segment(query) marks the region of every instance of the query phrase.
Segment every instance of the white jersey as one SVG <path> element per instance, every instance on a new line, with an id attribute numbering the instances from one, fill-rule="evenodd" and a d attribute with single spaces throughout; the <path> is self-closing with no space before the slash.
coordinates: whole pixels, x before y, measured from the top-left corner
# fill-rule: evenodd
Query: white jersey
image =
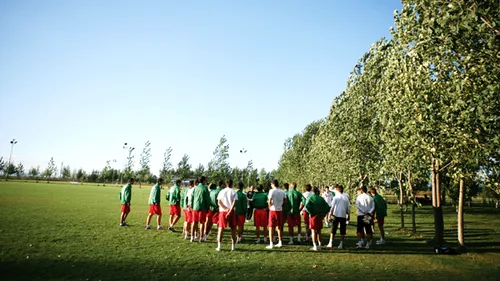
<path id="1" fill-rule="evenodd" d="M 307 191 L 301 194 L 304 196 L 305 200 L 306 200 L 314 193 L 310 191 Z"/>
<path id="2" fill-rule="evenodd" d="M 191 199 L 193 192 L 194 188 L 193 187 L 189 188 L 186 192 L 186 195 L 185 199 L 187 203 L 186 204 L 187 206 L 192 207 L 189 204 L 190 201 L 191 203 Z"/>
<path id="3" fill-rule="evenodd" d="M 333 196 L 332 192 L 328 191 L 327 192 L 323 192 L 322 196 L 331 208 L 332 205 L 333 197 Z"/>
<path id="4" fill-rule="evenodd" d="M 338 193 L 339 194 L 335 196 L 332 201 L 332 205 L 330 210 L 330 214 L 336 217 L 342 218 L 346 218 L 350 211 L 350 204 L 348 200 L 342 194 Z"/>
<path id="5" fill-rule="evenodd" d="M 358 216 L 362 216 L 366 214 L 372 214 L 375 209 L 374 201 L 373 198 L 365 193 L 359 194 L 356 200 L 356 206 L 358 210 Z"/>
<path id="6" fill-rule="evenodd" d="M 284 200 L 286 196 L 286 192 L 280 189 L 276 188 L 270 190 L 268 196 L 269 200 L 273 199 L 272 200 L 272 204 L 270 208 L 268 208 L 272 211 L 282 211 L 282 208 Z"/>
<path id="7" fill-rule="evenodd" d="M 230 208 L 234 201 L 238 200 L 238 197 L 236 193 L 232 188 L 228 188 L 226 187 L 220 191 L 217 197 L 217 201 L 221 200 L 221 202 L 224 206 L 221 206 L 219 203 L 219 210 L 222 212 L 228 212 Z M 224 208 L 225 205 L 228 208 Z"/>

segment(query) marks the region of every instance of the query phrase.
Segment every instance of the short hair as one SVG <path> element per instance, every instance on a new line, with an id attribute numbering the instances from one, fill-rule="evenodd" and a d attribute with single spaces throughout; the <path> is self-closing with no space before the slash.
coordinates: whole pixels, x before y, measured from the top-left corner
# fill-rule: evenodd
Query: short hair
<path id="1" fill-rule="evenodd" d="M 190 180 L 189 183 L 190 186 L 194 186 L 195 185 L 195 181 L 194 180 Z"/>
<path id="2" fill-rule="evenodd" d="M 175 183 L 177 185 L 179 185 L 183 182 L 180 180 L 176 180 Z"/>
<path id="3" fill-rule="evenodd" d="M 293 182 L 289 185 L 293 188 L 291 189 L 295 189 L 297 187 L 297 183 L 295 182 Z"/>
<path id="4" fill-rule="evenodd" d="M 239 182 L 238 185 L 238 189 L 242 189 L 244 186 L 243 182 Z"/>
<path id="5" fill-rule="evenodd" d="M 135 182 L 135 179 L 133 178 L 129 178 L 128 180 L 129 184 L 131 182 Z"/>
<path id="6" fill-rule="evenodd" d="M 218 183 L 219 187 L 220 186 L 224 185 L 224 181 L 222 180 L 221 179 Z"/>
<path id="7" fill-rule="evenodd" d="M 200 183 L 197 178 L 196 180 L 195 178 L 194 183 L 194 185 L 198 185 Z"/>
<path id="8" fill-rule="evenodd" d="M 367 190 L 366 186 L 362 186 L 361 189 L 365 194 L 367 191 Z"/>
<path id="9" fill-rule="evenodd" d="M 226 182 L 226 187 L 227 187 L 231 188 L 233 184 L 233 180 L 231 179 L 227 179 Z"/>
<path id="10" fill-rule="evenodd" d="M 344 188 L 343 185 L 339 185 L 339 190 L 342 192 L 344 192 Z"/>
<path id="11" fill-rule="evenodd" d="M 204 176 L 200 176 L 198 180 L 199 183 L 204 183 L 202 182 L 206 181 L 206 177 Z"/>
<path id="12" fill-rule="evenodd" d="M 273 179 L 275 180 L 272 180 L 272 184 L 277 187 L 279 186 L 278 180 L 277 179 Z"/>
<path id="13" fill-rule="evenodd" d="M 159 183 L 163 182 L 163 177 L 162 179 L 161 177 L 157 179 L 157 183 Z"/>
<path id="14" fill-rule="evenodd" d="M 209 189 L 212 190 L 216 189 L 216 185 L 213 183 L 209 185 Z"/>
<path id="15" fill-rule="evenodd" d="M 373 187 L 369 187 L 371 188 L 369 189 L 371 193 L 377 194 L 377 192 L 376 188 L 372 186 Z"/>
<path id="16" fill-rule="evenodd" d="M 264 188 L 263 189 L 263 185 L 258 185 L 257 190 L 260 192 L 262 192 Z"/>
<path id="17" fill-rule="evenodd" d="M 316 186 L 314 187 L 313 188 L 313 193 L 318 195 L 320 192 L 319 188 Z"/>
<path id="18" fill-rule="evenodd" d="M 306 190 L 306 191 L 310 192 L 312 189 L 312 185 L 310 184 L 306 184 L 305 188 Z"/>
<path id="19" fill-rule="evenodd" d="M 289 184 L 288 183 L 284 183 L 283 186 L 284 189 L 288 190 L 289 188 Z"/>

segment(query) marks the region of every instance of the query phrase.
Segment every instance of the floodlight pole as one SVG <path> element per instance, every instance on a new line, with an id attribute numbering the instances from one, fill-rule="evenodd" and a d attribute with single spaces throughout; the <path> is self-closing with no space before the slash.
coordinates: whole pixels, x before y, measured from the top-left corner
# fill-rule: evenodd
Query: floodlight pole
<path id="1" fill-rule="evenodd" d="M 120 186 L 122 183 L 123 175 L 125 167 L 125 154 L 126 156 L 125 152 L 127 149 L 128 148 L 127 143 L 124 143 L 123 148 L 124 152 L 123 153 L 122 171 L 120 173 Z"/>
<path id="2" fill-rule="evenodd" d="M 17 142 L 14 138 L 11 142 L 10 140 L 11 148 L 8 164 L 5 170 L 5 181 L 7 181 L 8 177 L 8 171 L 10 166 L 12 154 L 13 154 L 13 148 L 14 146 Z"/>
<path id="3" fill-rule="evenodd" d="M 249 170 L 248 172 L 248 169 L 246 169 L 248 174 L 247 177 L 247 188 L 249 188 L 250 174 L 251 174 Z M 240 150 L 240 154 L 245 155 L 247 152 L 248 151 L 244 148 Z M 247 164 L 248 166 L 248 163 Z"/>

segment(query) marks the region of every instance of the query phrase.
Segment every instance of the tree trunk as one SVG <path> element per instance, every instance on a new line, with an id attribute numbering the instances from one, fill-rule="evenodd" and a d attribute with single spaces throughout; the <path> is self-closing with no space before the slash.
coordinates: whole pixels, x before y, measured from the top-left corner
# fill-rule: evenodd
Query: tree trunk
<path id="1" fill-rule="evenodd" d="M 459 194 L 458 215 L 458 239 L 460 246 L 461 247 L 465 247 L 464 240 L 464 232 L 463 234 L 464 226 L 463 210 L 464 204 L 464 182 L 463 178 L 460 178 L 459 187 Z"/>
<path id="2" fill-rule="evenodd" d="M 399 202 L 401 218 L 401 228 L 404 229 L 405 227 L 404 222 L 404 218 L 403 201 L 403 193 L 402 176 L 402 172 L 400 172 L 398 179 L 400 191 L 400 195 Z"/>
<path id="3" fill-rule="evenodd" d="M 412 229 L 412 234 L 415 235 L 416 233 L 416 222 L 415 218 L 416 206 L 416 201 L 411 180 L 411 171 L 409 171 L 408 174 L 408 186 L 411 196 L 411 201 L 412 207 L 411 211 Z"/>
<path id="4" fill-rule="evenodd" d="M 433 242 L 435 246 L 441 246 L 444 242 L 444 225 L 442 208 L 441 203 L 441 196 L 439 174 L 439 160 L 432 158 L 432 167 L 431 172 L 432 194 L 433 211 L 434 219 L 434 226 L 435 230 Z"/>

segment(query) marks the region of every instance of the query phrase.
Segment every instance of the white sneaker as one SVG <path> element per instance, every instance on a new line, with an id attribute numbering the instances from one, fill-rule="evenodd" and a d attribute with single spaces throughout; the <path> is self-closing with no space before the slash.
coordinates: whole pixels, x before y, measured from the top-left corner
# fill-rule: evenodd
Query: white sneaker
<path id="1" fill-rule="evenodd" d="M 274 248 L 273 245 L 270 245 L 266 246 L 266 249 L 273 249 Z"/>
<path id="2" fill-rule="evenodd" d="M 148 225 L 144 228 L 147 230 L 151 229 L 152 228 Z"/>
<path id="3" fill-rule="evenodd" d="M 282 243 L 281 240 L 278 244 L 277 243 L 275 247 L 279 248 L 282 247 Z"/>
<path id="4" fill-rule="evenodd" d="M 318 251 L 318 248 L 317 247 L 313 247 L 309 249 L 313 251 Z"/>
<path id="5" fill-rule="evenodd" d="M 341 241 L 339 245 L 338 248 L 339 249 L 343 249 L 343 244 Z"/>
<path id="6" fill-rule="evenodd" d="M 261 242 L 260 238 L 259 240 L 258 238 L 255 242 L 256 244 L 260 244 Z"/>
<path id="7" fill-rule="evenodd" d="M 375 242 L 377 243 L 375 244 L 380 245 L 384 245 L 385 244 L 385 240 L 383 239 L 381 239 Z"/>
<path id="8" fill-rule="evenodd" d="M 215 250 L 220 252 L 221 250 L 221 248 L 217 247 Z"/>
<path id="9" fill-rule="evenodd" d="M 291 245 L 295 244 L 294 243 L 293 240 L 290 240 L 288 244 Z"/>
<path id="10" fill-rule="evenodd" d="M 364 241 L 362 240 L 361 240 L 356 243 L 357 247 L 364 247 L 365 245 Z"/>
<path id="11" fill-rule="evenodd" d="M 239 237 L 238 236 L 236 243 L 240 243 L 241 242 L 241 238 Z"/>
<path id="12" fill-rule="evenodd" d="M 325 247 L 330 248 L 332 248 L 333 244 L 332 246 L 332 243 L 327 243 L 329 244 Z"/>
<path id="13" fill-rule="evenodd" d="M 365 249 L 370 249 L 370 243 L 366 243 Z"/>

